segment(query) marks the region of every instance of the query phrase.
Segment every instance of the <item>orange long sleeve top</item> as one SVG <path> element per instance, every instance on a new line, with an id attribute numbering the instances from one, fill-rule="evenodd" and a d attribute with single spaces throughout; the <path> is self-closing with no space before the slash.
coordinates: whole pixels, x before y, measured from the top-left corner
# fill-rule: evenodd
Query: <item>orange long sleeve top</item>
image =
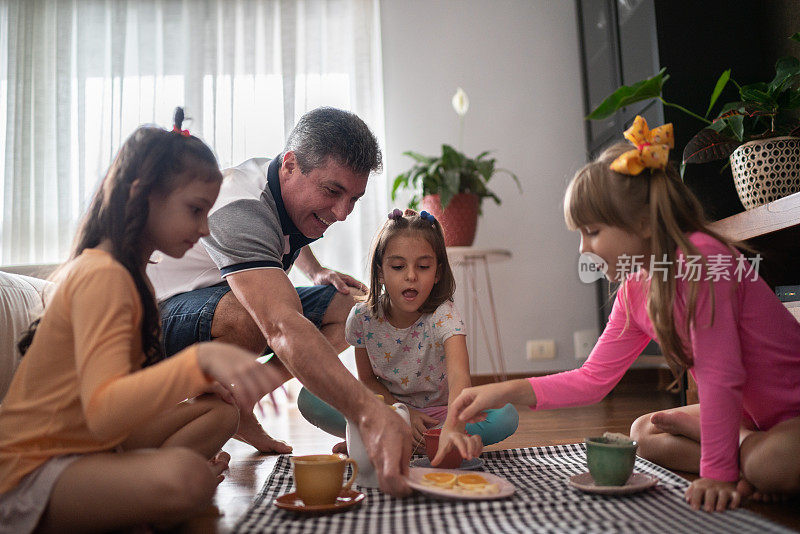
<path id="1" fill-rule="evenodd" d="M 200 393 L 209 381 L 198 365 L 196 347 L 191 347 L 155 365 L 142 369 L 144 356 L 141 345 L 142 305 L 133 279 L 125 268 L 108 253 L 97 249 L 87 249 L 70 264 L 50 299 L 30 348 L 22 360 L 0 408 L 0 493 L 10 490 L 25 476 L 53 457 L 68 454 L 81 454 L 112 450 L 126 439 L 134 428 L 156 418 L 162 412 L 183 400 Z"/>

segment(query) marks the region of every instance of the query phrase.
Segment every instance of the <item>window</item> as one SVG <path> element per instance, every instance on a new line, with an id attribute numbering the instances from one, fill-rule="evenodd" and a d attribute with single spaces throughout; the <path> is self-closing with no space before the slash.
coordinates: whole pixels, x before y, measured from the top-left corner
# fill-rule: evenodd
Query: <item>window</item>
<path id="1" fill-rule="evenodd" d="M 65 260 L 81 213 L 122 142 L 139 124 L 154 123 L 169 128 L 175 106 L 184 105 L 189 119 L 184 125 L 213 148 L 223 169 L 253 156 L 272 157 L 282 150 L 286 134 L 301 114 L 322 104 L 348 109 L 363 117 L 383 145 L 383 113 L 377 0 L 180 0 L 59 2 L 55 0 L 0 0 L 0 189 L 0 264 L 57 262 Z M 337 236 L 313 245 L 323 264 L 361 276 L 371 233 L 387 210 L 385 181 L 379 176 L 372 179 L 367 195 L 349 221 L 330 231 Z"/>

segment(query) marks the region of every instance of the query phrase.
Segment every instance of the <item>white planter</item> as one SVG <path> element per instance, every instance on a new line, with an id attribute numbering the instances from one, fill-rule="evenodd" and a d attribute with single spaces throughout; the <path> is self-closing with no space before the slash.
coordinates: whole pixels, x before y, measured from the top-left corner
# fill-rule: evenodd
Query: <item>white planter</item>
<path id="1" fill-rule="evenodd" d="M 731 167 L 737 192 L 744 207 L 749 210 L 761 205 L 800 191 L 800 137 L 778 137 L 769 139 L 749 142 L 738 147 L 730 157 Z"/>

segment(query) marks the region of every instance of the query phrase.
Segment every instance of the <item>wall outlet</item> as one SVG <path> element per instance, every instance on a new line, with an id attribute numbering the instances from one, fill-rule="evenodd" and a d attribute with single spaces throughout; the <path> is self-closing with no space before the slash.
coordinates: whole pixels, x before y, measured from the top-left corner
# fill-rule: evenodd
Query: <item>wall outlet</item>
<path id="1" fill-rule="evenodd" d="M 575 357 L 578 360 L 586 360 L 597 342 L 599 337 L 597 329 L 593 328 L 586 329 L 573 332 L 573 336 Z"/>
<path id="2" fill-rule="evenodd" d="M 548 359 L 554 359 L 556 355 L 556 349 L 555 340 L 551 339 L 546 339 L 542 340 L 529 340 L 526 345 L 527 353 L 527 360 Z"/>

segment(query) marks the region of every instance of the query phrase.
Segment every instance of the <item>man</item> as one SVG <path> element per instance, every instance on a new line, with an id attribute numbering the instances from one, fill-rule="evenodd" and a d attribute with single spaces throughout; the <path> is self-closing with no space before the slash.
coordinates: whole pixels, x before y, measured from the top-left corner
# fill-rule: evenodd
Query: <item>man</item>
<path id="1" fill-rule="evenodd" d="M 270 361 L 287 379 L 295 375 L 309 390 L 341 411 L 349 419 L 357 421 L 368 452 L 378 472 L 382 490 L 397 496 L 411 492 L 402 477 L 407 474 L 411 450 L 411 434 L 407 424 L 348 372 L 338 359 L 338 353 L 345 349 L 344 327 L 355 293 L 362 294 L 364 286 L 354 278 L 322 267 L 307 245 L 321 236 L 332 223 L 345 220 L 365 191 L 370 172 L 381 168 L 381 154 L 374 136 L 364 122 L 354 114 L 331 108 L 319 108 L 304 115 L 290 134 L 283 153 L 271 161 L 257 157 L 223 172 L 224 180 L 218 198 L 209 215 L 210 234 L 179 260 L 167 258 L 147 269 L 161 304 L 166 351 L 169 355 L 195 342 L 215 339 L 232 343 L 261 354 L 270 349 L 278 358 Z M 242 414 L 238 437 L 265 452 L 288 452 L 292 449 L 264 433 L 252 413 Z M 294 288 L 286 273 L 294 263 L 317 285 L 309 288 Z"/>

